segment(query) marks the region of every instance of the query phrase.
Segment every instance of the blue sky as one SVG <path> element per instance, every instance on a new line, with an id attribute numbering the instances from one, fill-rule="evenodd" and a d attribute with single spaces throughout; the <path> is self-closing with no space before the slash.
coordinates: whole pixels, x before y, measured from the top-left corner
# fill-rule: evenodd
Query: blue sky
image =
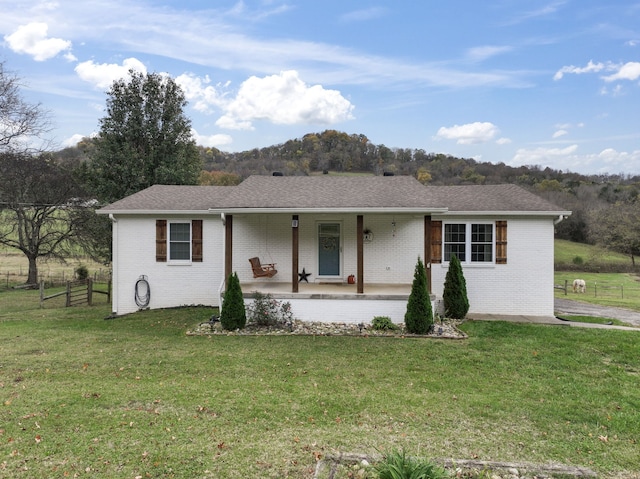
<path id="1" fill-rule="evenodd" d="M 366 135 L 373 144 L 424 150 L 508 165 L 532 165 L 582 173 L 640 174 L 640 0 L 416 0 L 346 1 L 278 0 L 210 1 L 110 0 L 106 1 L 0 0 L 0 60 L 24 82 L 23 97 L 50 110 L 55 128 L 50 134 L 59 148 L 97 132 L 111 81 L 126 75 L 127 69 L 170 74 L 183 88 L 189 102 L 186 112 L 191 119 L 197 144 L 238 152 L 272 145 L 327 129 Z"/>

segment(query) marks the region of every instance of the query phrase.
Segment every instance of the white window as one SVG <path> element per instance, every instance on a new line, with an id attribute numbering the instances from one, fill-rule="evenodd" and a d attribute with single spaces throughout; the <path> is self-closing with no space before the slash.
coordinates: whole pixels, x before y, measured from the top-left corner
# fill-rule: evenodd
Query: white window
<path id="1" fill-rule="evenodd" d="M 451 256 L 454 255 L 463 263 L 490 263 L 494 261 L 493 255 L 494 245 L 493 223 L 444 223 L 444 261 L 450 261 Z"/>
<path id="2" fill-rule="evenodd" d="M 191 258 L 191 222 L 169 222 L 169 248 L 169 261 L 189 261 Z"/>

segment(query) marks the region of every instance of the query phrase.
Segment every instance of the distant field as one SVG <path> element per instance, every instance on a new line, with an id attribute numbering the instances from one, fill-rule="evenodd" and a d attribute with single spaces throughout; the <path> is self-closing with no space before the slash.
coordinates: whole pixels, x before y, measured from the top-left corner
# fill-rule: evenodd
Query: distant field
<path id="1" fill-rule="evenodd" d="M 630 257 L 601 248 L 596 246 L 572 242 L 565 240 L 555 240 L 555 259 L 556 271 L 561 270 L 579 270 L 598 272 L 598 271 L 621 272 L 623 271 L 628 272 L 632 269 L 633 265 Z"/>
<path id="2" fill-rule="evenodd" d="M 64 262 L 57 260 L 42 260 L 38 261 L 38 270 L 40 278 L 48 281 L 62 282 L 73 279 L 75 271 L 78 266 L 83 265 L 87 267 L 92 278 L 97 276 L 103 277 L 109 273 L 109 268 L 103 265 L 96 263 L 88 258 L 71 258 Z M 27 279 L 28 269 L 28 262 L 26 256 L 13 250 L 6 248 L 0 248 L 0 289 L 6 288 L 25 283 Z"/>

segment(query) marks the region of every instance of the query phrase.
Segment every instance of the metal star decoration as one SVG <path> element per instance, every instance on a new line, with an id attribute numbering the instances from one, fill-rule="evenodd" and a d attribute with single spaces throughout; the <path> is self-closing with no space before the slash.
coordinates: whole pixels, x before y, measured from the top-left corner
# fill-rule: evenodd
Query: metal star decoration
<path id="1" fill-rule="evenodd" d="M 308 283 L 308 277 L 312 274 L 306 272 L 305 268 L 303 268 L 302 272 L 298 274 L 299 276 L 299 282 L 300 282 L 304 281 Z"/>

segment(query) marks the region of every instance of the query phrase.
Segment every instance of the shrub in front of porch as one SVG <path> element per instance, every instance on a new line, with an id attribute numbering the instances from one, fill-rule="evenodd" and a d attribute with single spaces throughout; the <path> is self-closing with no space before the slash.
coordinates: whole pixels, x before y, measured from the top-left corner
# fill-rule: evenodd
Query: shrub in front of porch
<path id="1" fill-rule="evenodd" d="M 243 295 L 238 277 L 236 273 L 231 273 L 227 281 L 227 289 L 224 295 L 220 316 L 220 320 L 222 327 L 226 330 L 234 330 L 244 328 L 246 324 L 246 312 L 243 297 Z"/>
<path id="2" fill-rule="evenodd" d="M 433 325 L 433 313 L 428 289 L 426 271 L 423 263 L 419 257 L 415 268 L 414 277 L 410 294 L 404 319 L 406 328 L 409 333 L 416 334 L 425 334 L 429 332 Z"/>
<path id="3" fill-rule="evenodd" d="M 464 277 L 461 264 L 457 256 L 452 255 L 449 264 L 449 268 L 446 275 L 443 294 L 444 312 L 445 316 L 452 319 L 464 319 L 469 309 L 469 304 L 466 287 L 466 281 Z"/>

